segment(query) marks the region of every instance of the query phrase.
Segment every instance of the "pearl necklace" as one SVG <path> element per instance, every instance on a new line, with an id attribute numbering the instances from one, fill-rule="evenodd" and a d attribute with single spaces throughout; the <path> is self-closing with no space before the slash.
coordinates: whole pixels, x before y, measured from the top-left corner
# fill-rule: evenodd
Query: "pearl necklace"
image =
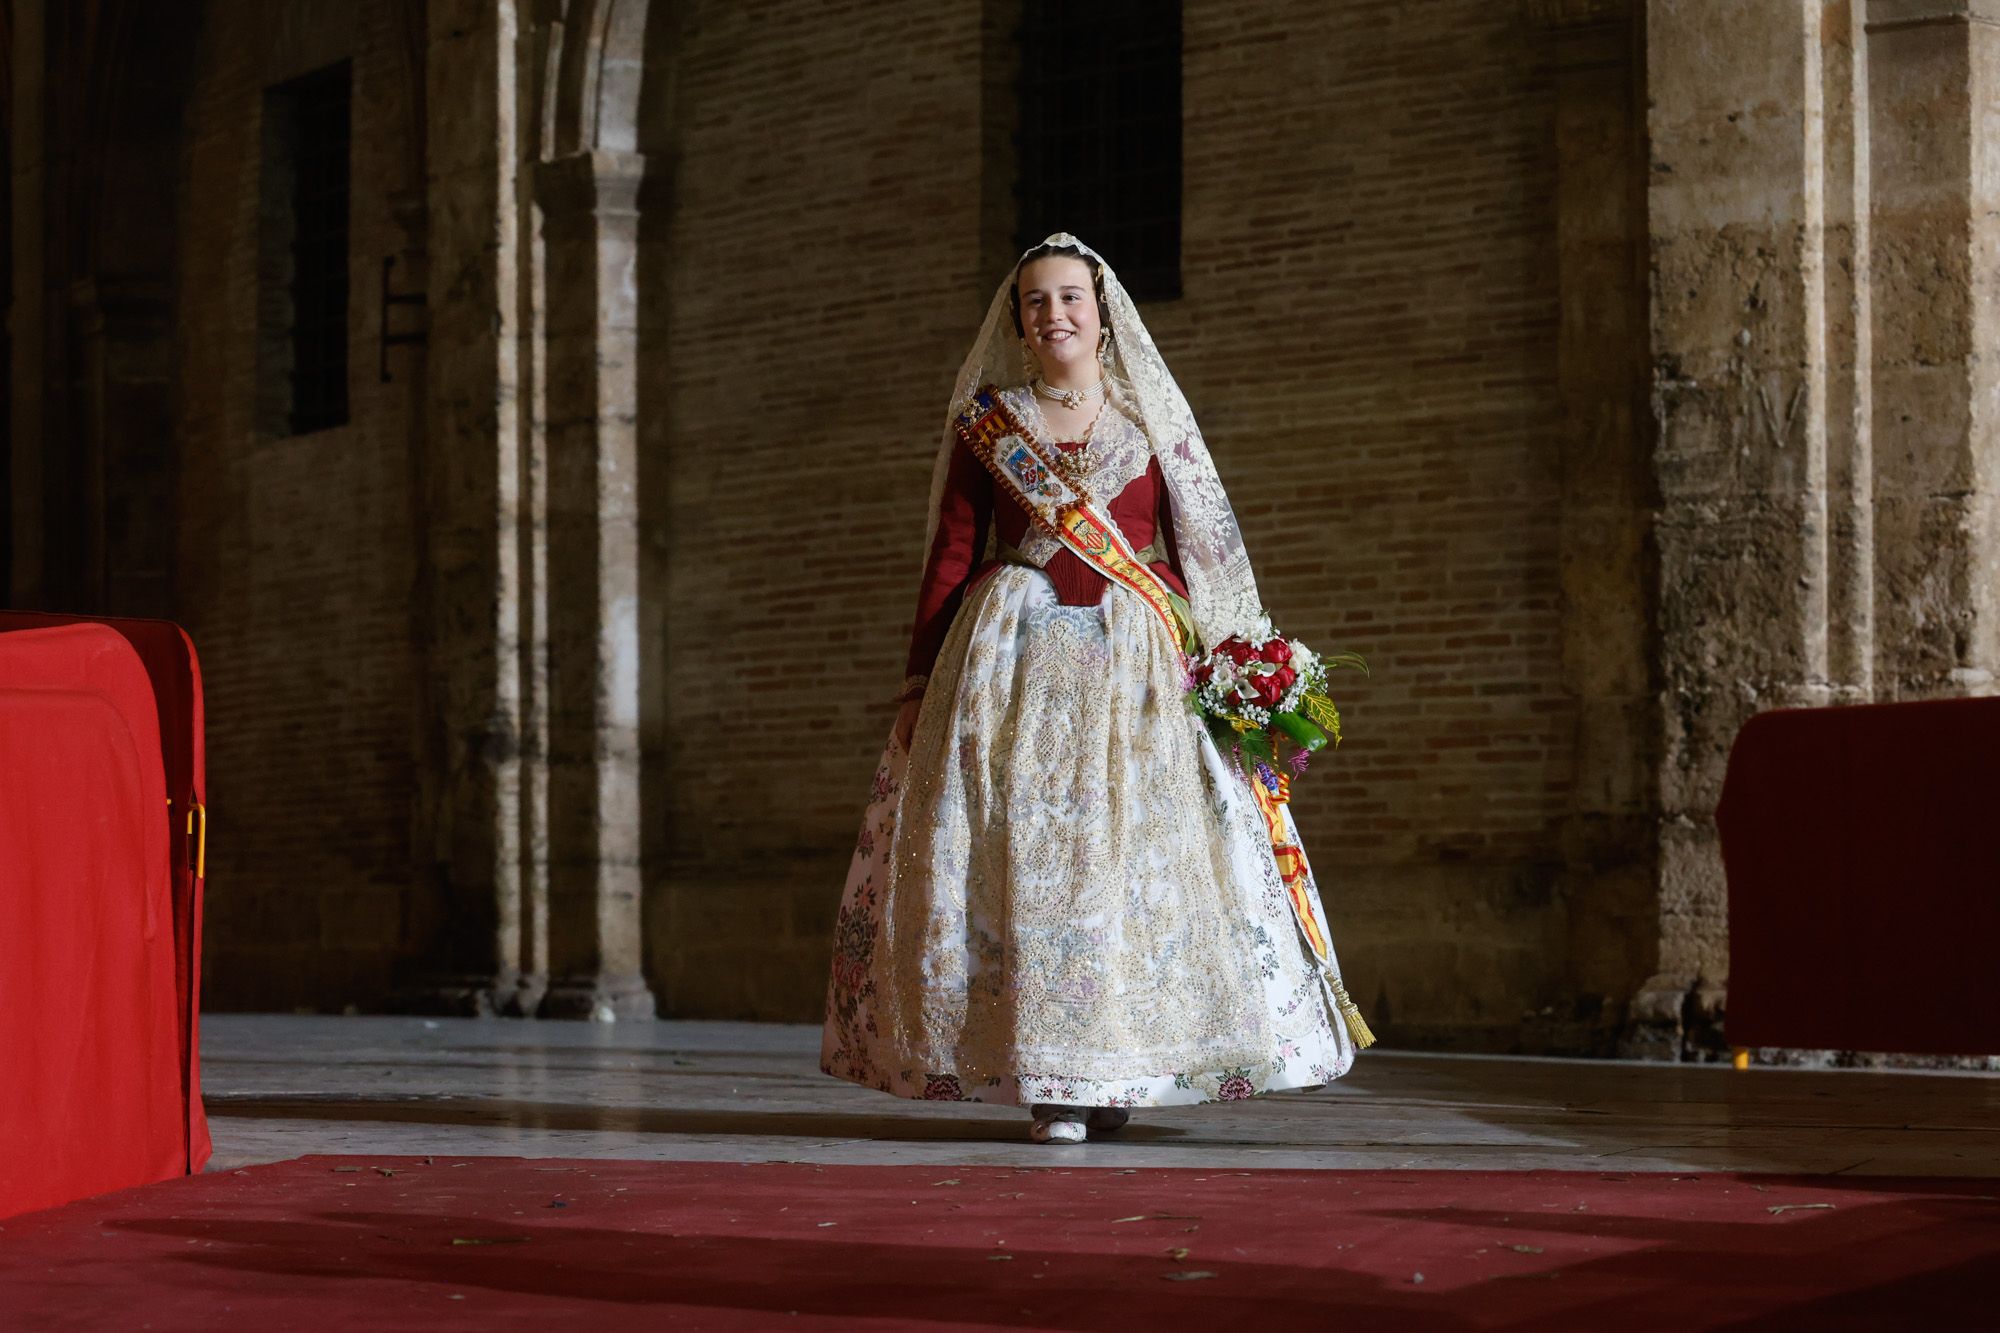
<path id="1" fill-rule="evenodd" d="M 1087 390 L 1067 390 L 1055 389 L 1038 377 L 1032 382 L 1037 395 L 1062 403 L 1067 408 L 1075 410 L 1091 399 L 1099 397 L 1104 393 L 1105 383 L 1102 377 Z"/>

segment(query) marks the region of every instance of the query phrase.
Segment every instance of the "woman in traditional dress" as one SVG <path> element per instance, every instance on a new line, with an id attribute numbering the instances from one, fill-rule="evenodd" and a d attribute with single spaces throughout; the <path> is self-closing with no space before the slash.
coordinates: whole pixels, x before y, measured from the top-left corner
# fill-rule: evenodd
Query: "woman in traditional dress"
<path id="1" fill-rule="evenodd" d="M 1220 751 L 1188 704 L 1186 656 L 1254 626 L 1262 611 L 1237 524 L 1189 408 L 1113 271 L 1091 248 L 1062 232 L 1026 252 L 998 291 L 956 382 L 932 484 L 926 558 L 901 712 L 879 765 L 840 907 L 822 1054 L 825 1072 L 907 1098 L 989 1101 L 1029 1107 L 1036 1142 L 1074 1142 L 1123 1125 L 1131 1107 L 1193 1103 L 1324 1084 L 1350 1068 L 1361 1026 L 1341 983 L 1290 814 L 1255 791 L 1239 760 Z"/>

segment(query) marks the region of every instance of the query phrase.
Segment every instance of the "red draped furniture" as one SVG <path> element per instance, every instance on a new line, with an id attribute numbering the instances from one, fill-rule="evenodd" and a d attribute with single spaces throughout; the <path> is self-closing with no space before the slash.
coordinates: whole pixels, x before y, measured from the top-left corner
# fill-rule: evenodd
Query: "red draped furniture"
<path id="1" fill-rule="evenodd" d="M 184 632 L 171 623 L 0 612 L 0 1217 L 200 1170 L 211 1151 L 201 1100 L 198 1055 L 201 897 L 206 828 L 202 700 L 198 661 Z"/>
<path id="2" fill-rule="evenodd" d="M 2000 698 L 1952 700 L 1765 712 L 1746 723 L 1734 744 L 1717 817 L 1728 881 L 1730 960 L 1726 1033 L 1731 1045 L 1950 1055 L 2000 1054 L 2000 730 Z"/>

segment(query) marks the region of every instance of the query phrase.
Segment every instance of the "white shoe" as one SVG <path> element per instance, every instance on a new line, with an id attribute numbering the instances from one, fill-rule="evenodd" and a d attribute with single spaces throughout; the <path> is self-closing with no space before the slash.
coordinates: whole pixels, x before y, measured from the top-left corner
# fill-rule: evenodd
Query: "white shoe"
<path id="1" fill-rule="evenodd" d="M 1038 1143 L 1076 1143 L 1085 1141 L 1087 1137 L 1086 1125 L 1080 1121 L 1060 1120 L 1036 1120 L 1031 1127 L 1031 1139 Z"/>
<path id="2" fill-rule="evenodd" d="M 1090 1109 L 1086 1121 L 1088 1129 L 1100 1133 L 1110 1133 L 1122 1128 L 1130 1121 L 1130 1111 L 1122 1107 L 1095 1107 Z"/>
<path id="3" fill-rule="evenodd" d="M 1083 1142 L 1087 1137 L 1087 1108 L 1056 1105 L 1041 1105 L 1031 1108 L 1034 1117 L 1030 1132 L 1031 1140 L 1038 1143 L 1070 1143 Z"/>

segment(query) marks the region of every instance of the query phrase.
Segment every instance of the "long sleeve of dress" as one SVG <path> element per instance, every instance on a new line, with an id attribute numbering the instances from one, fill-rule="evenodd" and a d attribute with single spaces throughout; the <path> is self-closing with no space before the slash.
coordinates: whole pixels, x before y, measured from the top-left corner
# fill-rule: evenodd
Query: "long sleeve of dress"
<path id="1" fill-rule="evenodd" d="M 992 479 L 982 464 L 962 444 L 954 446 L 941 501 L 937 527 L 928 556 L 920 589 L 907 664 L 906 692 L 926 680 L 985 550 L 994 504 Z"/>
<path id="2" fill-rule="evenodd" d="M 1147 476 L 1153 487 L 1154 494 L 1156 533 L 1165 553 L 1165 560 L 1153 562 L 1151 567 L 1164 578 L 1172 589 L 1184 598 L 1189 594 L 1177 542 L 1171 492 L 1167 485 L 1160 462 L 1155 457 L 1149 464 Z"/>

